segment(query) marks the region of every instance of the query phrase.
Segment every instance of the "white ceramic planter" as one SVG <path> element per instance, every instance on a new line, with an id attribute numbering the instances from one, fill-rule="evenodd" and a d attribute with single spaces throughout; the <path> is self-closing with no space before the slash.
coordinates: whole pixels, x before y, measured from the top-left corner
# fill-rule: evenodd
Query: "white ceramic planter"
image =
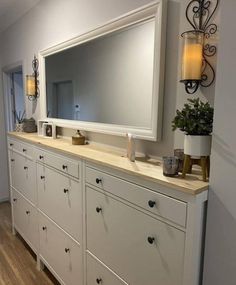
<path id="1" fill-rule="evenodd" d="M 211 135 L 207 136 L 197 136 L 185 135 L 184 142 L 184 154 L 194 156 L 209 156 L 211 153 L 211 145 L 212 137 Z"/>

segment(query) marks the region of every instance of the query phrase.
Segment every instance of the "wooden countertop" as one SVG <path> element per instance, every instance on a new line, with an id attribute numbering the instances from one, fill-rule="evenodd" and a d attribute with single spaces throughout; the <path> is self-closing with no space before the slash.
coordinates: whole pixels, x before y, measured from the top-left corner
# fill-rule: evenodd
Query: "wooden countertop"
<path id="1" fill-rule="evenodd" d="M 32 143 L 39 146 L 48 148 L 52 150 L 57 150 L 63 153 L 79 157 L 88 161 L 101 164 L 142 178 L 148 180 L 152 181 L 171 188 L 177 190 L 193 195 L 195 195 L 204 191 L 208 190 L 208 183 L 202 181 L 201 176 L 192 174 L 186 176 L 186 180 L 179 177 L 173 178 L 164 176 L 162 172 L 162 167 L 160 162 L 152 160 L 146 160 L 139 158 L 134 162 L 129 161 L 122 153 L 107 149 L 93 144 L 89 145 L 76 146 L 71 144 L 71 139 L 60 138 L 56 139 L 46 138 L 38 136 L 37 133 L 32 133 L 10 132 L 8 135 L 13 138 L 20 139 L 26 142 Z"/>

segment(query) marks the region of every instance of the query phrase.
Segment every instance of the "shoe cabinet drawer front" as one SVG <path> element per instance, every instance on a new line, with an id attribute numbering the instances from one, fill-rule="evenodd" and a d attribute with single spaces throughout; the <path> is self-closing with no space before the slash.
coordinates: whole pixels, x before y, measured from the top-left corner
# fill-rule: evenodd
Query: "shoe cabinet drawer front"
<path id="1" fill-rule="evenodd" d="M 72 176 L 76 178 L 79 178 L 80 161 L 74 160 L 72 160 L 66 157 L 62 156 L 49 152 L 39 149 L 37 149 L 36 152 L 36 159 L 41 162 L 45 164 L 55 168 L 62 172 Z"/>
<path id="2" fill-rule="evenodd" d="M 37 202 L 36 201 L 36 166 L 35 162 L 17 153 L 13 152 L 11 153 L 10 154 L 10 162 L 11 182 L 11 186 L 22 193 L 23 195 L 33 203 Z"/>
<path id="3" fill-rule="evenodd" d="M 98 261 L 89 254 L 87 254 L 87 285 L 95 285 L 99 284 L 104 285 L 128 285 L 118 277 L 106 267 L 104 266 Z"/>
<path id="4" fill-rule="evenodd" d="M 86 187 L 87 215 L 87 250 L 94 255 L 126 282 L 131 285 L 155 285 L 159 284 L 164 285 L 178 285 L 182 284 L 182 279 L 184 252 L 185 234 L 181 231 L 155 219 L 139 211 L 93 189 Z"/>
<path id="5" fill-rule="evenodd" d="M 38 206 L 41 211 L 45 213 L 61 227 L 77 240 L 80 241 L 82 240 L 82 196 L 81 183 L 73 179 L 47 167 L 43 165 L 37 163 L 37 174 L 38 196 Z"/>
<path id="6" fill-rule="evenodd" d="M 86 182 L 95 186 L 103 190 L 111 193 L 122 198 L 147 210 L 156 215 L 160 216 L 173 222 L 181 226 L 185 227 L 186 223 L 186 217 L 187 207 L 186 203 L 148 189 L 126 181 L 89 167 L 86 167 Z"/>
<path id="7" fill-rule="evenodd" d="M 16 140 L 12 140 L 11 138 L 8 138 L 8 147 L 9 151 L 14 151 L 18 152 L 24 156 L 29 157 L 27 158 L 33 159 L 34 157 L 34 148 L 33 146 L 26 143 L 24 143 L 20 141 Z"/>
<path id="8" fill-rule="evenodd" d="M 39 221 L 40 243 L 40 254 L 56 273 L 63 281 L 67 285 L 82 285 L 82 254 L 81 250 L 80 245 L 75 242 L 52 222 L 47 218 L 43 214 L 39 213 Z"/>
<path id="9" fill-rule="evenodd" d="M 12 190 L 12 200 L 13 212 L 14 224 L 16 228 L 19 232 L 26 240 L 26 241 L 30 243 L 30 246 L 33 246 L 34 250 L 38 248 L 38 223 L 37 212 L 36 208 L 29 203 L 29 202 L 24 199 L 22 195 L 13 189 Z"/>

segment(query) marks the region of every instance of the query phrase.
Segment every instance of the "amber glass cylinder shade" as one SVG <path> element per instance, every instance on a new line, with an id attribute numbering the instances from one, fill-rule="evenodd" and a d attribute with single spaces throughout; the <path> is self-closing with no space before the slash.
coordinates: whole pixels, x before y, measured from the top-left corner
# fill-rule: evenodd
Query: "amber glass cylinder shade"
<path id="1" fill-rule="evenodd" d="M 33 75 L 26 75 L 26 96 L 36 96 L 36 89 L 35 76 Z"/>
<path id="2" fill-rule="evenodd" d="M 203 51 L 204 37 L 204 33 L 200 31 L 190 31 L 182 34 L 183 41 L 182 52 L 182 64 L 181 81 L 189 81 L 191 80 L 196 81 L 201 80 L 202 69 L 203 59 Z"/>

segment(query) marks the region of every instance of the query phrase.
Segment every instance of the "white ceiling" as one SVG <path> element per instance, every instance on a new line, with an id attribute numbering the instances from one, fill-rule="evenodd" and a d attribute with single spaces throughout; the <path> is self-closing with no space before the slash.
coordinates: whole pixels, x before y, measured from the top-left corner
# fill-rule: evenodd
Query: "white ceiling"
<path id="1" fill-rule="evenodd" d="M 17 21 L 20 18 L 28 11 L 40 1 L 41 0 L 0 0 L 0 33 L 2 32 Z"/>

